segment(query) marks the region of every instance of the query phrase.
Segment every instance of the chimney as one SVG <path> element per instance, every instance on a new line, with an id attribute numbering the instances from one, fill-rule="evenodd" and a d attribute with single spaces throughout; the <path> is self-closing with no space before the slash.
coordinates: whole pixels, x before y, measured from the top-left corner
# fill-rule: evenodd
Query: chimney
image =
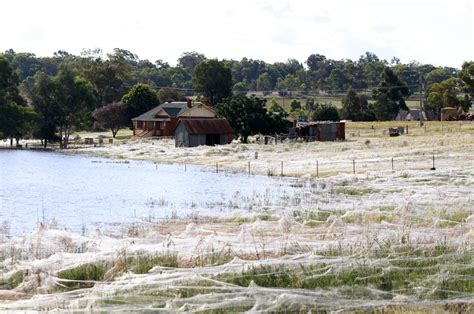
<path id="1" fill-rule="evenodd" d="M 191 99 L 187 99 L 187 107 L 190 108 L 192 107 L 192 100 Z"/>

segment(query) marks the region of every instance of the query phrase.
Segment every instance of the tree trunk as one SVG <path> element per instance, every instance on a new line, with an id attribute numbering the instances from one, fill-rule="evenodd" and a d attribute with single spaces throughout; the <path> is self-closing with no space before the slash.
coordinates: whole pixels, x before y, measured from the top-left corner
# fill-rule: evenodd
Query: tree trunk
<path id="1" fill-rule="evenodd" d="M 10 147 L 13 147 L 13 137 L 10 137 Z"/>
<path id="2" fill-rule="evenodd" d="M 66 125 L 65 127 L 64 134 L 64 138 L 63 147 L 65 150 L 68 146 L 69 139 L 71 128 L 71 126 Z"/>
<path id="3" fill-rule="evenodd" d="M 48 141 L 47 139 L 44 139 L 44 147 L 46 150 Z"/>
<path id="4" fill-rule="evenodd" d="M 247 144 L 248 140 L 248 135 L 242 135 L 242 142 L 245 144 Z"/>
<path id="5" fill-rule="evenodd" d="M 64 148 L 63 147 L 63 126 L 60 127 L 59 135 L 59 139 L 60 149 Z"/>
<path id="6" fill-rule="evenodd" d="M 118 129 L 111 129 L 113 137 L 114 138 L 115 138 L 118 131 Z"/>

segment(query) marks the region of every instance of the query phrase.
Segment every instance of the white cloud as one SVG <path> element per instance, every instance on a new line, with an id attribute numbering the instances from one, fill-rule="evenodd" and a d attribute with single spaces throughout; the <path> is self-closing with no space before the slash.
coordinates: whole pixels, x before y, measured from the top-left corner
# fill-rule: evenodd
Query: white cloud
<path id="1" fill-rule="evenodd" d="M 460 67 L 462 61 L 474 59 L 473 7 L 468 0 L 434 1 L 420 0 L 406 1 L 286 1 L 254 0 L 228 1 L 193 0 L 153 1 L 138 0 L 94 1 L 17 0 L 2 3 L 5 13 L 0 21 L 1 36 L 0 51 L 12 48 L 17 51 L 27 51 L 42 55 L 49 55 L 60 49 L 78 54 L 83 48 L 101 48 L 107 52 L 117 47 L 130 50 L 140 56 L 151 60 L 162 59 L 174 64 L 182 52 L 194 50 L 211 57 L 239 59 L 245 56 L 272 62 L 295 58 L 303 62 L 312 53 L 320 53 L 334 59 L 347 58 L 356 59 L 366 51 L 372 51 L 382 58 L 389 59 L 395 55 L 405 63 L 415 59 L 421 62 Z"/>

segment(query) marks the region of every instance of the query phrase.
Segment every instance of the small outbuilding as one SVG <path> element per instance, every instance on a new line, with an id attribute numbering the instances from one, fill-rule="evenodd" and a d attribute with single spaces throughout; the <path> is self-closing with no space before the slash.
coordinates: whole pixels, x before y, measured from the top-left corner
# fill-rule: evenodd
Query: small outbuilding
<path id="1" fill-rule="evenodd" d="M 229 123 L 226 119 L 183 119 L 178 122 L 175 131 L 175 147 L 193 147 L 203 145 L 211 146 L 229 144 L 233 138 L 233 130 Z"/>
<path id="2" fill-rule="evenodd" d="M 300 123 L 297 128 L 298 136 L 304 138 L 309 141 L 328 141 L 345 140 L 345 122 L 309 122 L 307 123 Z"/>
<path id="3" fill-rule="evenodd" d="M 453 107 L 445 107 L 441 109 L 441 121 L 457 120 L 458 119 L 460 114 L 458 109 Z"/>

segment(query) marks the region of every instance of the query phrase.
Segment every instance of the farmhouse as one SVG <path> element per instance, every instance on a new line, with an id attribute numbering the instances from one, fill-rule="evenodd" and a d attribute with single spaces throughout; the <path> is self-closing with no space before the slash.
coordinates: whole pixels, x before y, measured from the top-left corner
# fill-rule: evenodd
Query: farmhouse
<path id="1" fill-rule="evenodd" d="M 229 123 L 226 119 L 183 119 L 179 121 L 175 131 L 175 147 L 193 147 L 203 145 L 211 146 L 227 144 L 231 142 L 233 137 L 233 131 Z"/>
<path id="2" fill-rule="evenodd" d="M 174 132 L 179 120 L 190 119 L 215 119 L 215 113 L 211 108 L 200 102 L 189 102 L 168 102 L 154 108 L 132 119 L 133 127 L 133 135 L 137 137 L 161 137 L 174 136 Z"/>
<path id="3" fill-rule="evenodd" d="M 395 119 L 397 121 L 419 121 L 421 116 L 425 121 L 432 121 L 437 120 L 437 118 L 435 112 L 431 110 L 426 110 L 421 113 L 420 114 L 420 110 L 416 109 L 412 109 L 408 110 L 399 110 L 399 111 Z"/>

